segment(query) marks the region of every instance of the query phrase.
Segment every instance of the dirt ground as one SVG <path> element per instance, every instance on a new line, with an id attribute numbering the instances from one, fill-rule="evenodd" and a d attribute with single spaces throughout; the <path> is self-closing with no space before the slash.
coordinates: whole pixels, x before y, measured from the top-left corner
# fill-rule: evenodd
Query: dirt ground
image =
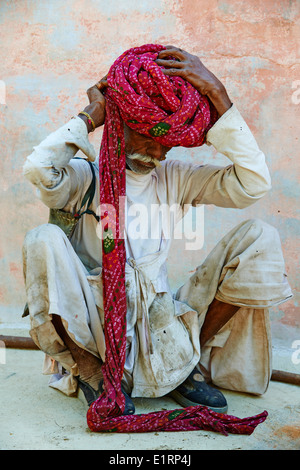
<path id="1" fill-rule="evenodd" d="M 266 410 L 269 415 L 265 422 L 259 425 L 251 436 L 235 435 L 224 436 L 217 433 L 205 431 L 179 432 L 172 433 L 159 432 L 132 434 L 94 433 L 89 430 L 86 421 L 87 406 L 82 395 L 75 397 L 68 397 L 48 386 L 49 377 L 41 374 L 44 354 L 40 351 L 13 349 L 6 349 L 0 365 L 0 386 L 1 398 L 0 421 L 0 450 L 111 450 L 112 454 L 117 450 L 253 450 L 300 450 L 300 386 L 271 381 L 268 391 L 260 397 L 222 390 L 229 404 L 228 413 L 239 417 L 251 416 Z M 170 398 L 165 397 L 158 399 L 134 399 L 137 413 L 171 409 L 180 407 Z"/>

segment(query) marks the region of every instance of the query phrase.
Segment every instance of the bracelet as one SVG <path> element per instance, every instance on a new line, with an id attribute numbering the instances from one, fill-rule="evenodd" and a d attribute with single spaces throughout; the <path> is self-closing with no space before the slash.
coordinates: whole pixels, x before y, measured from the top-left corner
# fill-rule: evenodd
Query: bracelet
<path id="1" fill-rule="evenodd" d="M 81 114 L 86 116 L 88 119 L 88 123 L 91 124 L 93 129 L 92 128 L 92 133 L 95 129 L 95 124 L 93 120 L 89 114 L 87 112 L 83 111 L 79 113 L 79 115 Z"/>

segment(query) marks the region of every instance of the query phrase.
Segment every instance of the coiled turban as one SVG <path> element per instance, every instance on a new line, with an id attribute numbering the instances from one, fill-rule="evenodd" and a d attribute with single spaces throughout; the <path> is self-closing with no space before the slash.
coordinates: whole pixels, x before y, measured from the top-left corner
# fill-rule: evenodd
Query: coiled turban
<path id="1" fill-rule="evenodd" d="M 160 45 L 146 45 L 139 47 L 133 48 L 123 53 L 114 63 L 110 69 L 107 79 L 109 85 L 106 96 L 117 105 L 121 117 L 129 127 L 140 133 L 153 138 L 162 144 L 169 147 L 177 146 L 190 147 L 200 146 L 204 143 L 206 134 L 217 118 L 216 110 L 206 97 L 200 94 L 189 82 L 178 76 L 166 76 L 159 65 L 155 62 L 160 51 L 166 49 Z"/>

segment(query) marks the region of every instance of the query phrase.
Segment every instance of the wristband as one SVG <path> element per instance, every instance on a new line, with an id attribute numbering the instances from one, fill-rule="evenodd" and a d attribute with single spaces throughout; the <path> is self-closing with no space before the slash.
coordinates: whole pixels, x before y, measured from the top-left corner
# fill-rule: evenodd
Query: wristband
<path id="1" fill-rule="evenodd" d="M 79 115 L 81 114 L 86 116 L 88 119 L 88 123 L 91 124 L 93 129 L 92 128 L 92 133 L 95 129 L 95 124 L 93 120 L 89 114 L 87 112 L 83 111 L 79 113 Z"/>

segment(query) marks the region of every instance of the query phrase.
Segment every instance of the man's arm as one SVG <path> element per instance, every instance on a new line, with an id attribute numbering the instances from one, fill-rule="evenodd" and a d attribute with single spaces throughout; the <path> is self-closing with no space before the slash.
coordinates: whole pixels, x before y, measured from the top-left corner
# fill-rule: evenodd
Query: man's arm
<path id="1" fill-rule="evenodd" d="M 72 160 L 76 153 L 80 150 L 86 155 L 89 160 L 94 161 L 96 157 L 95 151 L 88 139 L 88 132 L 92 131 L 94 126 L 91 125 L 90 119 L 80 113 L 77 117 L 73 118 L 63 126 L 51 134 L 39 144 L 27 158 L 23 168 L 24 175 L 30 182 L 36 186 L 39 192 L 40 199 L 49 207 L 56 208 L 64 208 L 69 203 L 76 204 L 76 200 L 80 198 L 90 183 L 92 177 L 90 169 L 88 165 L 76 160 Z M 103 124 L 105 117 L 105 99 L 101 91 L 106 86 L 105 80 L 86 91 L 90 102 L 84 111 L 87 114 L 91 117 L 96 128 Z"/>

